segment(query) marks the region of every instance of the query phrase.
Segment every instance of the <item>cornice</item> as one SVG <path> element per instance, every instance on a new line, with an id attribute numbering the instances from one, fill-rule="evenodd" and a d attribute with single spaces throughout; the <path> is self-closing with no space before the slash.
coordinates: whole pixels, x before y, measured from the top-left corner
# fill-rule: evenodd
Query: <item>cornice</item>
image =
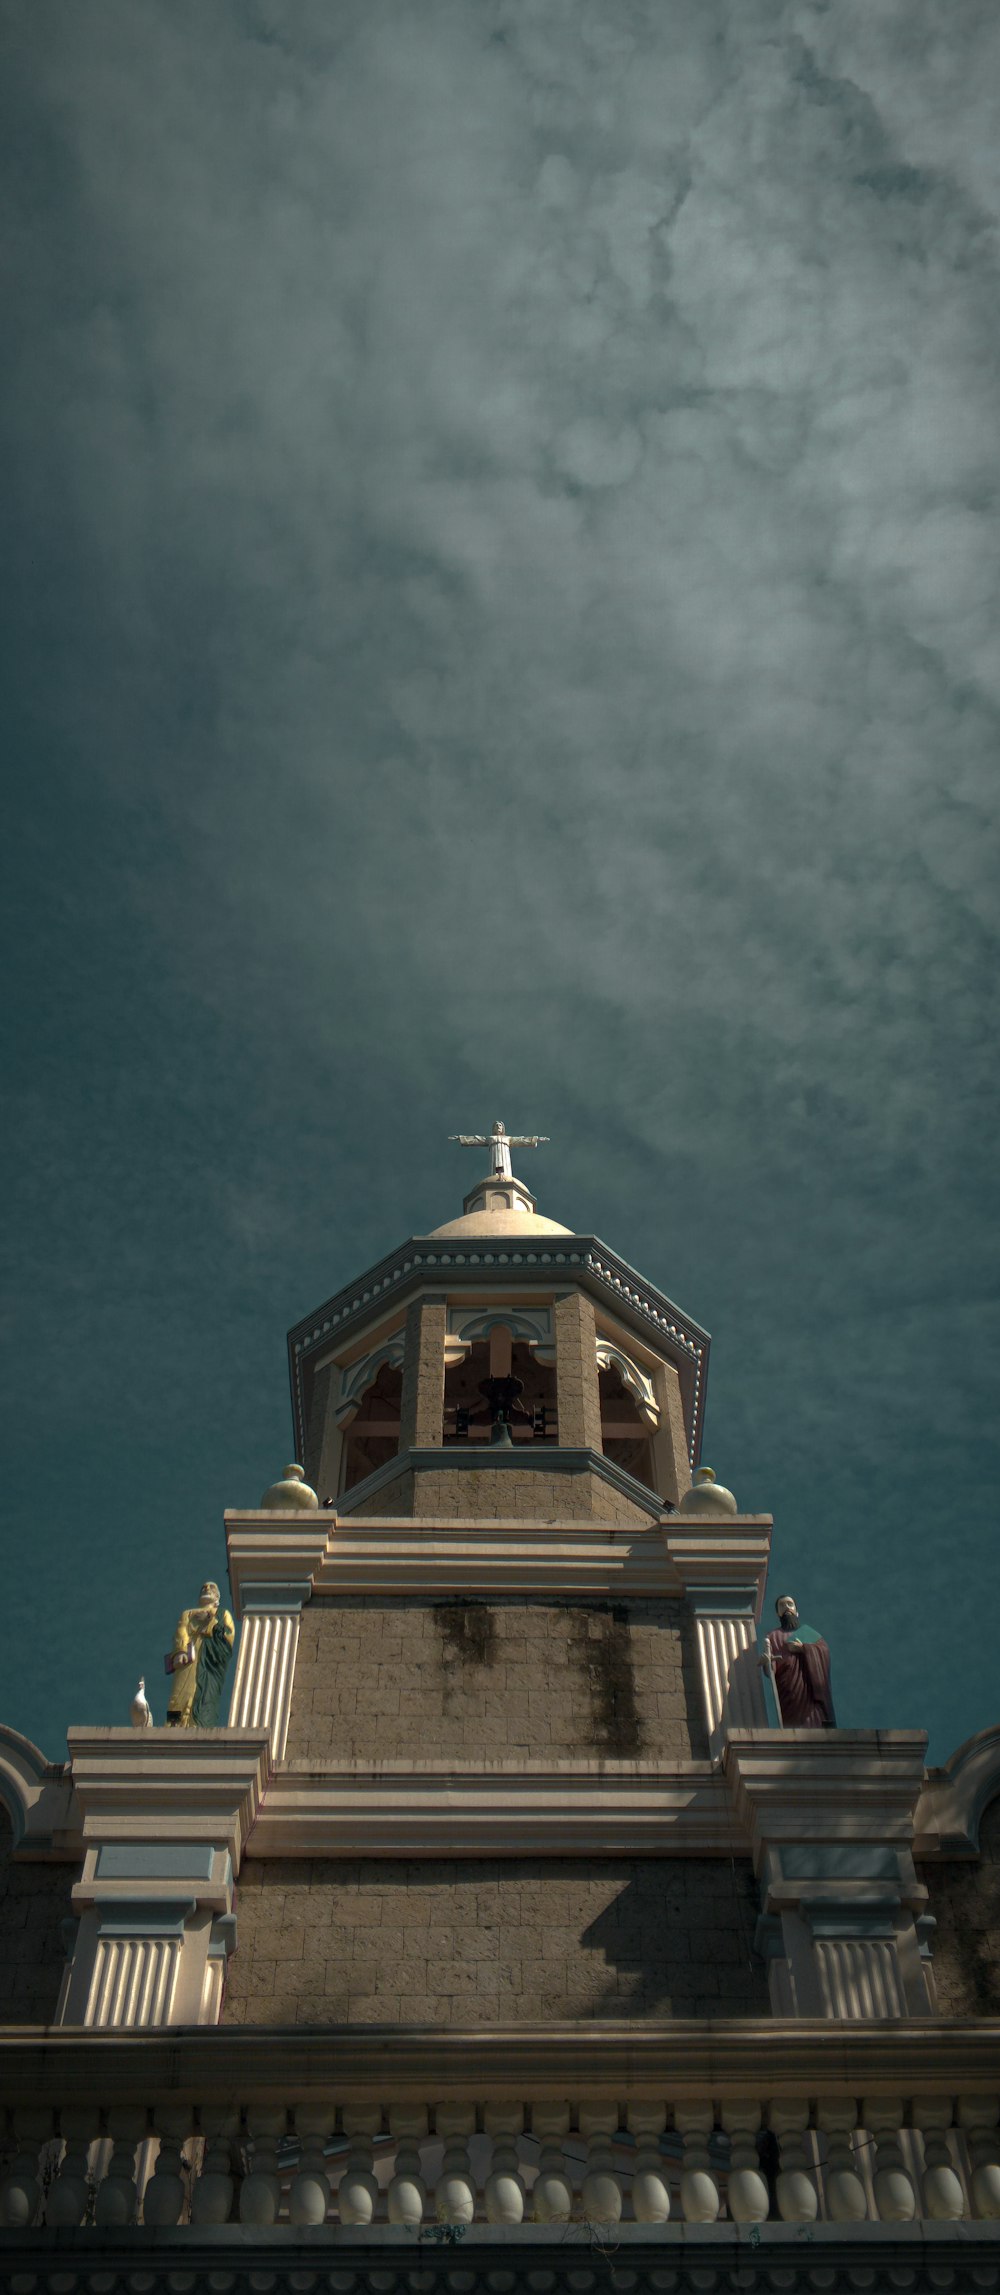
<path id="1" fill-rule="evenodd" d="M 926 1732 L 808 1728 L 764 1730 L 733 1728 L 728 1731 L 722 1759 L 740 1827 L 758 1851 L 769 1843 L 879 1839 L 909 1847 L 912 1841 L 914 1813 L 925 1779 Z"/>
<path id="2" fill-rule="evenodd" d="M 274 1776 L 256 1824 L 249 1853 L 256 1857 L 495 1857 L 605 1855 L 685 1856 L 748 1854 L 749 1844 L 736 1833 L 724 1779 L 711 1762 L 681 1761 L 670 1764 L 608 1759 L 552 1761 L 544 1766 L 502 1760 L 461 1769 L 444 1761 L 319 1763 L 303 1760 L 283 1764 Z"/>
<path id="3" fill-rule="evenodd" d="M 674 1514 L 646 1527 L 470 1519 L 441 1522 L 428 1517 L 344 1517 L 334 1514 L 230 1513 L 225 1516 L 230 1578 L 237 1614 L 241 1614 L 243 1586 L 308 1579 L 316 1598 L 365 1594 L 375 1596 L 464 1593 L 588 1595 L 599 1599 L 626 1595 L 680 1598 L 689 1585 L 744 1585 L 750 1598 L 758 1601 L 766 1572 L 771 1526 L 770 1516 L 723 1517 L 716 1521 Z"/>
<path id="4" fill-rule="evenodd" d="M 237 1867 L 245 1840 L 259 1810 L 270 1773 L 270 1737 L 266 1731 L 223 1728 L 188 1730 L 163 1727 L 144 1730 L 75 1727 L 67 1732 L 71 1774 L 83 1843 L 139 1840 L 209 1840 L 225 1847 Z"/>
<path id="5" fill-rule="evenodd" d="M 31 2107 L 99 2098 L 106 2107 L 129 2100 L 146 2104 L 159 2095 L 192 2102 L 288 2101 L 313 2096 L 353 2102 L 598 2098 L 713 2100 L 961 2094 L 996 2097 L 1000 2020 L 916 2018 L 853 2022 L 766 2018 L 586 2021 L 445 2029 L 432 2026 L 215 2027 L 96 2032 L 78 2027 L 0 2027 L 0 2099 Z"/>
<path id="6" fill-rule="evenodd" d="M 316 1347 L 361 1329 L 372 1316 L 424 1284 L 446 1282 L 449 1291 L 483 1287 L 484 1283 L 501 1280 L 505 1285 L 537 1282 L 539 1275 L 568 1284 L 578 1283 L 615 1306 L 616 1314 L 650 1340 L 685 1373 L 690 1408 L 692 1465 L 699 1457 L 711 1336 L 596 1236 L 565 1235 L 537 1241 L 530 1238 L 484 1239 L 480 1248 L 458 1247 L 431 1237 L 410 1239 L 294 1326 L 287 1336 L 295 1439 L 301 1452 L 306 1447 L 302 1367 Z"/>

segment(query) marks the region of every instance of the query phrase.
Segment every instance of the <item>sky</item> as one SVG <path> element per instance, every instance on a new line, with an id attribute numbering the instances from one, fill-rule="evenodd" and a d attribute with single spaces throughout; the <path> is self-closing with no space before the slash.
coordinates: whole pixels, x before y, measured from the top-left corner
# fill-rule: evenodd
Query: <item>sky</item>
<path id="1" fill-rule="evenodd" d="M 291 1454 L 285 1331 L 387 1250 L 457 1212 L 474 1167 L 447 1135 L 491 1125 L 551 1135 L 524 1170 L 547 1214 L 604 1239 L 714 1334 L 704 1454 L 746 1510 L 775 1514 L 774 1581 L 829 1638 L 841 1722 L 930 1729 L 932 1761 L 998 1718 L 997 924 L 998 16 L 991 0 L 320 0 L 7 0 L 0 22 L 4 375 L 0 423 L 4 550 L 3 1124 L 4 1718 L 59 1760 L 68 1724 L 123 1722 L 140 1672 L 160 1719 L 175 1616 L 224 1565 L 223 1508 L 253 1505 Z"/>

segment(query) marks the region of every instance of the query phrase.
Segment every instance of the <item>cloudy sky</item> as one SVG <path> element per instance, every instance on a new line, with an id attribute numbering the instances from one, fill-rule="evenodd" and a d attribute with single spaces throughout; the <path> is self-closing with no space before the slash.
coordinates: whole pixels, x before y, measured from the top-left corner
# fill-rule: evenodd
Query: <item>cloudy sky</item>
<path id="1" fill-rule="evenodd" d="M 745 1507 L 775 1513 L 776 1581 L 829 1636 L 843 1722 L 931 1728 L 933 1759 L 997 1717 L 996 934 L 997 163 L 1000 18 L 979 0 L 212 0 L 6 0 L 2 21 L 5 715 L 13 813 L 4 840 L 5 1716 L 58 1758 L 68 1721 L 123 1721 L 140 1670 L 163 1710 L 162 1650 L 205 1573 L 223 1574 L 222 1508 L 253 1503 L 290 1453 L 284 1331 L 385 1250 L 453 1213 L 474 1169 L 446 1135 L 505 1121 L 553 1137 L 529 1165 L 544 1211 L 605 1238 L 714 1333 L 705 1454 Z"/>

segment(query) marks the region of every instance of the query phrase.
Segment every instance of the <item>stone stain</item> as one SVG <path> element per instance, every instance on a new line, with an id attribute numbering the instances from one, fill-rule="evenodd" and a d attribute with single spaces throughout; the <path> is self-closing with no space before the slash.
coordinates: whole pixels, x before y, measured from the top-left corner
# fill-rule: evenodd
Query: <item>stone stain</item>
<path id="1" fill-rule="evenodd" d="M 463 1665 L 490 1667 L 497 1662 L 497 1634 L 495 1617 L 492 1608 L 484 1602 L 456 1600 L 434 1604 L 432 1614 L 442 1642 L 441 1655 L 447 1669 L 449 1660 L 459 1660 Z M 446 1671 L 446 1687 L 449 1685 Z"/>
<path id="2" fill-rule="evenodd" d="M 570 1642 L 572 1657 L 588 1686 L 595 1748 L 618 1758 L 637 1757 L 643 1750 L 643 1732 L 637 1706 L 629 1613 L 623 1604 L 586 1604 L 573 1608 Z"/>

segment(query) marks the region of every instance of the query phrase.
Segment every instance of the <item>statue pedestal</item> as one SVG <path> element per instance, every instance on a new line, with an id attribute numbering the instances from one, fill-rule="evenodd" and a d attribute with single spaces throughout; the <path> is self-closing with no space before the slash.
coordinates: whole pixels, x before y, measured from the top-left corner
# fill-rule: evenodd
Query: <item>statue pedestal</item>
<path id="1" fill-rule="evenodd" d="M 916 1925 L 928 1895 L 916 1876 L 912 1852 L 915 1812 L 923 1785 L 926 1736 L 924 1732 L 811 1729 L 768 1731 L 733 1729 L 722 1758 L 737 1821 L 750 1838 L 763 1900 L 756 1944 L 768 1960 L 772 2007 L 776 2015 L 858 2019 L 928 2015 L 931 2007 Z"/>

